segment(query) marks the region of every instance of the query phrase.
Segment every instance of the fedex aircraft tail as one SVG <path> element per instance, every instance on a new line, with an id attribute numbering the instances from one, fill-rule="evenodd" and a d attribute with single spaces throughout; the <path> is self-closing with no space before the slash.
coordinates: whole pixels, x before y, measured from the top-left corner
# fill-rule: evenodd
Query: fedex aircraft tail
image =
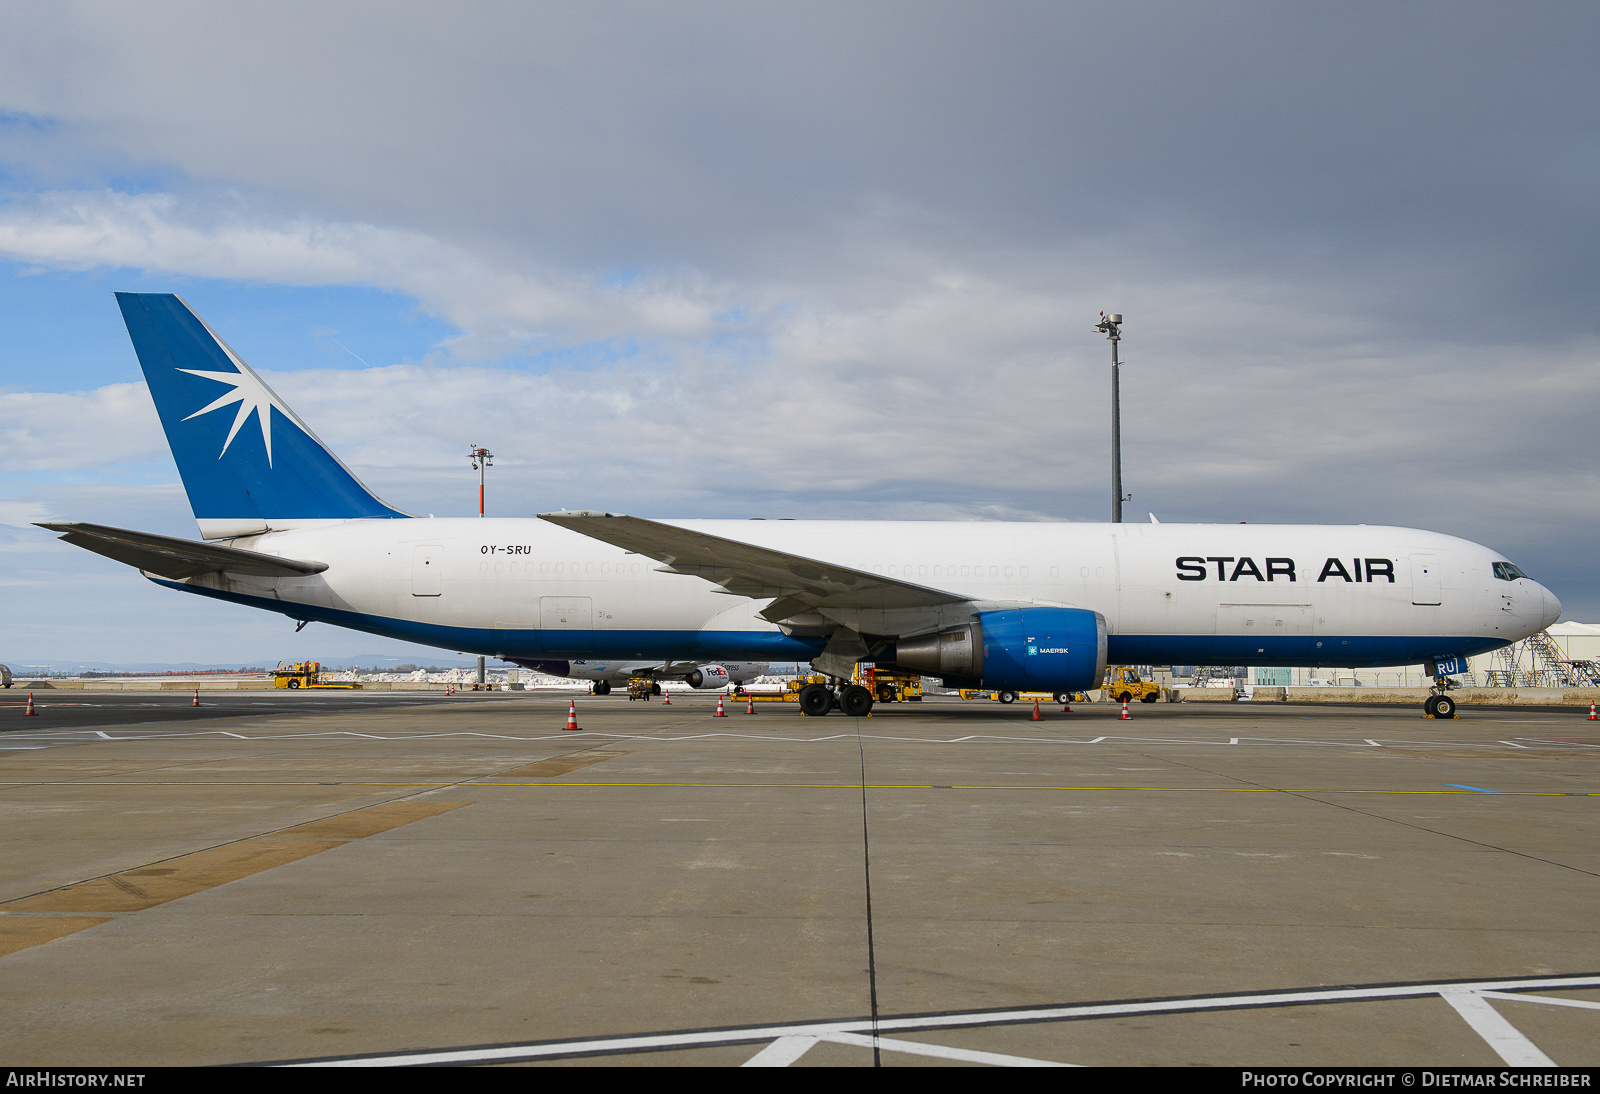
<path id="1" fill-rule="evenodd" d="M 177 295 L 116 293 L 118 301 L 202 535 L 209 539 L 248 535 L 318 520 L 408 517 L 375 497 L 266 384 Z"/>

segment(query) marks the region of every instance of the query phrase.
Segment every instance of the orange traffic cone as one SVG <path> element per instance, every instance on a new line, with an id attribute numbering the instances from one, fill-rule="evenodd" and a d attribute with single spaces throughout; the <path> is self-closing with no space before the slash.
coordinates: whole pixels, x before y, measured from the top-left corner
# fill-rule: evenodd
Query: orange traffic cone
<path id="1" fill-rule="evenodd" d="M 24 712 L 24 716 L 38 716 L 34 706 L 34 698 L 30 691 Z"/>
<path id="2" fill-rule="evenodd" d="M 569 701 L 569 712 L 566 725 L 564 726 L 564 730 L 571 731 L 579 731 L 576 716 L 575 699 Z"/>
<path id="3" fill-rule="evenodd" d="M 1070 695 L 1068 695 L 1063 704 L 1063 713 L 1071 713 L 1070 700 Z"/>
<path id="4" fill-rule="evenodd" d="M 1036 698 L 1034 705 L 1033 713 L 1031 719 L 1035 721 L 1042 720 L 1040 712 L 1039 702 Z"/>
<path id="5" fill-rule="evenodd" d="M 198 699 L 198 687 L 194 691 L 194 695 L 192 703 L 192 707 L 199 707 L 200 705 Z"/>
<path id="6" fill-rule="evenodd" d="M 1593 721 L 1600 720 L 1600 719 L 1597 719 L 1596 704 L 1592 702 L 1591 704 L 1591 708 L 1588 720 Z"/>
<path id="7" fill-rule="evenodd" d="M 670 693 L 663 687 L 662 691 L 663 697 L 663 705 L 670 705 Z"/>
<path id="8" fill-rule="evenodd" d="M 722 696 L 719 693 L 718 701 L 718 705 L 716 710 L 714 716 L 719 718 L 726 717 L 724 709 Z"/>
<path id="9" fill-rule="evenodd" d="M 1119 720 L 1130 720 L 1128 701 L 1125 700 L 1122 705 L 1122 711 Z"/>
<path id="10" fill-rule="evenodd" d="M 745 713 L 748 715 L 756 714 L 753 703 L 753 695 L 747 697 L 747 709 Z"/>

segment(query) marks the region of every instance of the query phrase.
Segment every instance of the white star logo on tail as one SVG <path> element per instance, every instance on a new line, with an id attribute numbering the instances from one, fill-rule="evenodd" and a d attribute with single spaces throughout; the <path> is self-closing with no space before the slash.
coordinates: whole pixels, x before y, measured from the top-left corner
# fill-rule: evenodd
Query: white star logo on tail
<path id="1" fill-rule="evenodd" d="M 272 467 L 272 438 L 269 412 L 275 406 L 288 420 L 295 421 L 294 415 L 256 375 L 246 367 L 237 372 L 223 372 L 182 369 L 178 371 L 226 384 L 232 388 L 213 402 L 183 419 L 185 421 L 235 403 L 239 403 L 239 409 L 218 458 L 224 456 L 235 437 L 253 412 L 257 415 L 269 464 Z"/>

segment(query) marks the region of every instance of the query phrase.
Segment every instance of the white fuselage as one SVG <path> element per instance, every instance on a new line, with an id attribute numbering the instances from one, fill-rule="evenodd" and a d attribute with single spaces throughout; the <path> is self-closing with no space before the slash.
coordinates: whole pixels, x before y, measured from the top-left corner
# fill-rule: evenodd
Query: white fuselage
<path id="1" fill-rule="evenodd" d="M 1500 579 L 1493 568 L 1504 556 L 1461 538 L 1398 527 L 758 520 L 669 522 L 687 528 L 959 594 L 973 601 L 1038 603 L 1086 608 L 1104 615 L 1111 663 L 1379 665 L 1412 663 L 1494 649 L 1554 623 L 1561 606 L 1544 587 L 1529 578 Z M 729 594 L 700 578 L 659 572 L 657 562 L 537 519 L 450 519 L 324 521 L 232 541 L 234 546 L 329 567 L 315 576 L 277 579 L 214 575 L 164 584 L 285 613 L 462 651 L 513 659 L 627 659 L 643 661 L 809 660 L 824 644 L 815 634 L 787 633 L 758 614 L 766 602 Z M 864 634 L 910 635 L 960 621 L 967 609 L 946 607 L 902 610 L 825 610 L 821 613 Z"/>

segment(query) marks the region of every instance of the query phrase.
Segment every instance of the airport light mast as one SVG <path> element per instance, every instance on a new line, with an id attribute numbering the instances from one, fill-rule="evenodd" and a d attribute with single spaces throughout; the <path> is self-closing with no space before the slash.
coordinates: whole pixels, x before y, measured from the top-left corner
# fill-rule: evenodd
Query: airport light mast
<path id="1" fill-rule="evenodd" d="M 1125 499 L 1122 492 L 1120 434 L 1120 385 L 1118 347 L 1123 317 L 1121 313 L 1108 314 L 1102 311 L 1100 323 L 1094 328 L 1097 332 L 1105 333 L 1111 344 L 1112 369 L 1111 376 L 1111 455 L 1112 523 L 1122 523 L 1122 504 Z"/>
<path id="2" fill-rule="evenodd" d="M 469 450 L 469 457 L 473 469 L 479 471 L 479 518 L 485 517 L 485 469 L 492 464 L 493 455 L 485 448 L 474 446 Z"/>
<path id="3" fill-rule="evenodd" d="M 485 472 L 487 467 L 492 465 L 493 454 L 485 448 L 474 445 L 470 448 L 469 455 L 472 468 L 479 472 L 479 519 L 485 517 Z M 479 655 L 477 662 L 476 682 L 479 686 L 486 684 L 486 658 Z"/>

